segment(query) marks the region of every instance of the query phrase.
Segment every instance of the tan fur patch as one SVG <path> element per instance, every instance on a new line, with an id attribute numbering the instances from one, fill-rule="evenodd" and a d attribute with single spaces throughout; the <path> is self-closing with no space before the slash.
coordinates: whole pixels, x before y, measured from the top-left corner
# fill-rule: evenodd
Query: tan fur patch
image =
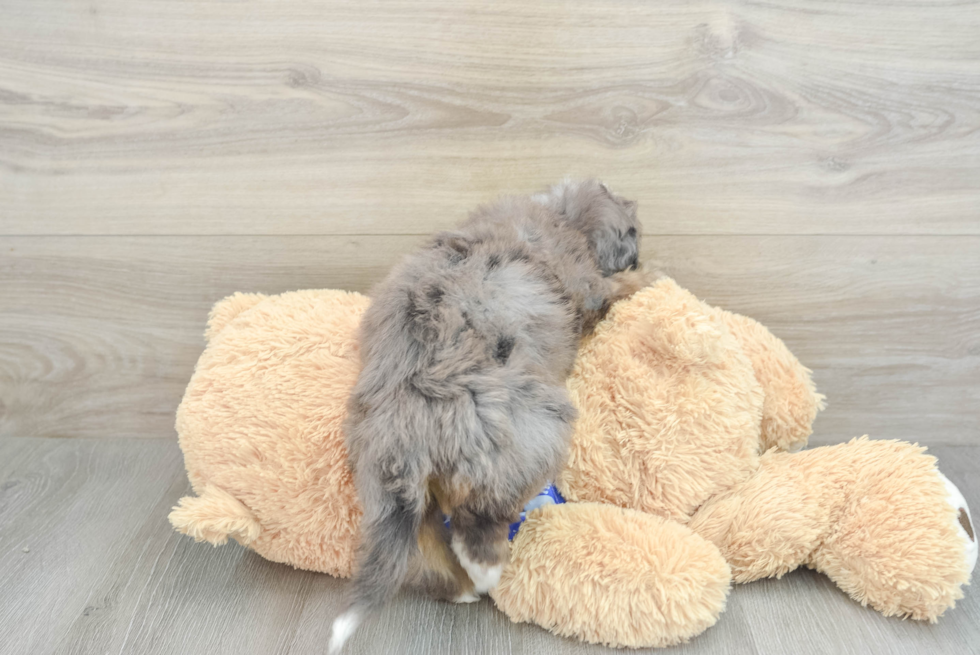
<path id="1" fill-rule="evenodd" d="M 471 487 L 466 484 L 457 484 L 447 483 L 436 478 L 430 478 L 428 485 L 429 494 L 435 499 L 442 512 L 447 516 L 451 516 L 454 509 L 463 503 L 469 495 L 471 491 Z"/>
<path id="2" fill-rule="evenodd" d="M 418 541 L 420 556 L 418 563 L 418 584 L 434 597 L 446 600 L 453 600 L 463 594 L 473 591 L 473 583 L 451 551 L 449 545 L 444 537 L 441 523 L 442 519 L 433 506 L 419 532 Z"/>

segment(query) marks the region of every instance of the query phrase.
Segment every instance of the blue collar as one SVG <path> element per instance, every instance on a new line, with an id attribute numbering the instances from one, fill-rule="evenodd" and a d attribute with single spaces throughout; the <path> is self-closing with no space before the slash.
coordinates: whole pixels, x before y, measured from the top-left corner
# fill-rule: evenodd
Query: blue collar
<path id="1" fill-rule="evenodd" d="M 546 505 L 561 504 L 566 502 L 555 486 L 550 483 L 540 493 L 529 501 L 519 515 L 519 520 L 509 525 L 508 540 L 513 540 L 526 518 L 526 514 L 533 510 Z M 451 527 L 449 517 L 444 520 L 446 527 Z"/>

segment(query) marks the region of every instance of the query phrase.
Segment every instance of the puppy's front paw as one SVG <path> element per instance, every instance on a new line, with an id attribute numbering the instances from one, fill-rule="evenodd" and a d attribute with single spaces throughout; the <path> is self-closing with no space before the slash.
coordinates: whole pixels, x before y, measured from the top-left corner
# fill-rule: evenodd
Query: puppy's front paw
<path id="1" fill-rule="evenodd" d="M 636 270 L 621 271 L 610 276 L 610 280 L 613 286 L 612 295 L 614 299 L 620 299 L 628 297 L 640 290 L 651 285 L 658 279 L 663 276 L 659 270 L 650 266 L 649 269 L 646 264 L 644 266 Z"/>

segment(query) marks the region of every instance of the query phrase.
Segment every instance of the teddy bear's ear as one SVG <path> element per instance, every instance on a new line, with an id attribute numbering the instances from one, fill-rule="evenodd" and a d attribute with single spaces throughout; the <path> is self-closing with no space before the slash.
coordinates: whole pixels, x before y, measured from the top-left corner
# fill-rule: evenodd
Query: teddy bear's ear
<path id="1" fill-rule="evenodd" d="M 267 298 L 265 294 L 251 294 L 238 292 L 221 300 L 214 305 L 210 311 L 205 336 L 208 343 L 234 318 Z"/>
<path id="2" fill-rule="evenodd" d="M 653 285 L 640 291 L 616 308 L 623 323 L 629 326 L 631 343 L 638 347 L 656 351 L 664 356 L 700 365 L 718 362 L 725 356 L 726 348 L 724 343 L 726 330 L 715 309 L 707 305 L 669 278 L 662 278 Z"/>
<path id="3" fill-rule="evenodd" d="M 752 319 L 725 311 L 720 311 L 721 318 L 751 360 L 755 375 L 762 387 L 765 396 L 761 429 L 762 450 L 774 447 L 788 451 L 794 451 L 804 447 L 812 431 L 812 425 L 818 411 L 824 409 L 825 397 L 817 392 L 811 377 L 811 371 L 802 365 L 781 340 L 775 336 L 763 325 Z"/>

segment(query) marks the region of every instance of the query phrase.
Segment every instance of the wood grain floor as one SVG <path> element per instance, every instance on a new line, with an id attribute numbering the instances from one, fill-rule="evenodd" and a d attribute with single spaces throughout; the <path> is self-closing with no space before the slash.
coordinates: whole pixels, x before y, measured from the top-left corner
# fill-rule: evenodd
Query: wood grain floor
<path id="1" fill-rule="evenodd" d="M 341 607 L 346 581 L 270 563 L 234 544 L 214 549 L 173 532 L 166 519 L 169 509 L 189 488 L 174 440 L 115 440 L 13 438 L 0 440 L 0 652 L 13 654 L 82 653 L 167 654 L 323 654 L 332 619 Z M 684 646 L 654 652 L 685 654 L 745 654 L 964 655 L 980 652 L 980 593 L 968 586 L 965 598 L 934 625 L 885 617 L 850 600 L 824 576 L 800 570 L 780 580 L 766 580 L 734 588 L 718 624 Z M 513 624 L 487 600 L 471 605 L 451 606 L 405 592 L 362 628 L 351 642 L 350 655 L 511 655 L 573 655 L 614 651 L 559 638 L 533 625 Z M 980 481 L 975 474 L 978 446 L 945 446 L 932 449 L 944 471 L 970 499 L 980 498 Z"/>

